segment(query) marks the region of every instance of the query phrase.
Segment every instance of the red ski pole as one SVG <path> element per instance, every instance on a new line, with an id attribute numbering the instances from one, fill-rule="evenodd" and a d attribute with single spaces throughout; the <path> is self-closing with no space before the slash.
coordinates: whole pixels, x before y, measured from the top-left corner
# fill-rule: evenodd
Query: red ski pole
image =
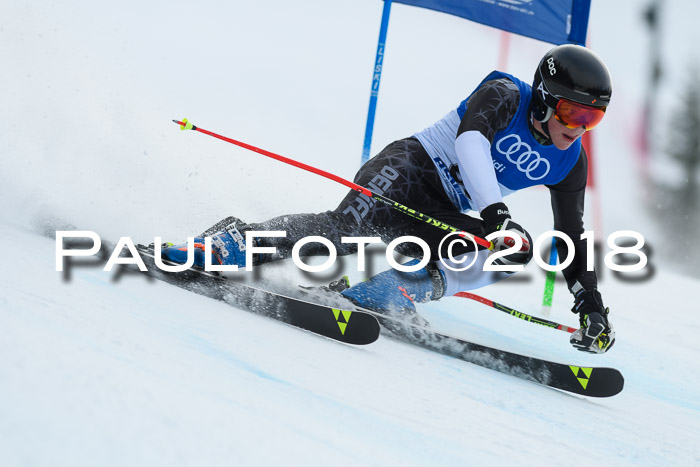
<path id="1" fill-rule="evenodd" d="M 181 121 L 175 120 L 172 121 L 179 125 L 181 130 L 194 130 L 235 145 L 299 168 L 317 174 L 346 186 L 370 198 L 383 203 L 404 214 L 432 225 L 446 232 L 455 232 L 464 238 L 472 240 L 479 245 L 490 250 L 493 249 L 493 243 L 470 233 L 465 232 L 450 225 L 383 196 L 363 187 L 331 173 L 286 157 L 209 131 L 191 124 L 186 118 Z"/>
<path id="2" fill-rule="evenodd" d="M 559 330 L 570 333 L 573 333 L 576 329 L 554 322 L 523 313 L 478 295 L 467 292 L 460 292 L 454 295 L 454 296 L 472 299 L 498 310 L 520 319 L 530 322 Z"/>

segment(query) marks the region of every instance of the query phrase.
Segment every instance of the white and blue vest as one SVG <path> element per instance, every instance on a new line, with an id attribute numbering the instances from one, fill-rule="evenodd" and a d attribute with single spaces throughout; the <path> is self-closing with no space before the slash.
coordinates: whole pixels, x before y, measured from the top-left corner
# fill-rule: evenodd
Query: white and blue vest
<path id="1" fill-rule="evenodd" d="M 577 162 L 581 151 L 581 140 L 577 140 L 565 151 L 557 149 L 553 144 L 542 145 L 536 141 L 529 128 L 528 119 L 532 93 L 531 86 L 508 74 L 495 71 L 487 76 L 479 85 L 477 89 L 485 82 L 496 79 L 507 78 L 517 85 L 520 93 L 519 105 L 508 127 L 495 133 L 491 148 L 491 155 L 494 169 L 502 196 L 524 188 L 536 185 L 553 185 L 563 180 Z M 474 209 L 461 182 L 455 179 L 451 173 L 458 172 L 452 168 L 458 163 L 455 146 L 458 128 L 467 108 L 471 93 L 459 106 L 433 125 L 413 135 L 418 139 L 436 164 L 446 193 L 457 208 L 462 212 Z"/>

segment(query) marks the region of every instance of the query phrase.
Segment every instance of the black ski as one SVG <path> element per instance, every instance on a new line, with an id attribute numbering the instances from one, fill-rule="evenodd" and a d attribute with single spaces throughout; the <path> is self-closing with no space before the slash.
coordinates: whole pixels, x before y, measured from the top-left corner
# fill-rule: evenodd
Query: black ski
<path id="1" fill-rule="evenodd" d="M 621 373 L 613 368 L 563 364 L 506 351 L 438 333 L 424 327 L 404 322 L 396 318 L 384 316 L 367 310 L 362 311 L 375 314 L 383 326 L 392 330 L 394 337 L 405 342 L 493 370 L 561 390 L 590 397 L 611 397 L 621 392 L 624 386 L 624 379 Z"/>
<path id="2" fill-rule="evenodd" d="M 138 245 L 137 249 L 148 270 L 147 275 L 181 288 L 218 300 L 249 311 L 279 320 L 296 327 L 345 343 L 359 345 L 370 344 L 378 339 L 380 331 L 379 323 L 372 314 L 350 309 L 337 308 L 316 304 L 238 283 L 222 276 L 197 269 L 190 269 L 183 272 L 173 273 L 164 272 L 155 265 L 152 247 Z M 164 264 L 173 264 L 168 262 L 164 260 Z"/>
<path id="3" fill-rule="evenodd" d="M 616 369 L 604 367 L 586 367 L 578 365 L 568 365 L 514 353 L 435 333 L 434 339 L 416 342 L 423 347 L 437 351 L 490 369 L 536 382 L 550 387 L 582 395 L 593 397 L 609 397 L 617 394 L 623 390 L 624 380 L 622 374 Z"/>

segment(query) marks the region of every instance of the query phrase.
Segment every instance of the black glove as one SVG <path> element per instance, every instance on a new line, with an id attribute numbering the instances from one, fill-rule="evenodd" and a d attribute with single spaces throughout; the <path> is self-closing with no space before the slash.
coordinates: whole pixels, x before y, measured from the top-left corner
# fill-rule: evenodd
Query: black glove
<path id="1" fill-rule="evenodd" d="M 520 236 L 522 240 L 522 246 L 520 251 L 504 256 L 494 260 L 494 264 L 505 265 L 525 265 L 531 260 L 533 255 L 532 246 L 532 239 L 529 233 L 517 223 L 512 220 L 507 206 L 504 203 L 500 202 L 489 205 L 481 211 L 481 216 L 484 222 L 484 227 L 485 235 L 498 231 L 509 231 L 516 235 Z M 493 251 L 501 251 L 515 246 L 515 239 L 507 237 L 499 237 L 493 240 L 494 247 Z"/>
<path id="2" fill-rule="evenodd" d="M 571 311 L 578 314 L 581 327 L 573 333 L 570 339 L 570 343 L 579 350 L 592 353 L 605 353 L 612 347 L 615 341 L 615 334 L 614 329 L 608 318 L 609 308 L 604 307 L 601 295 L 596 288 L 586 289 L 581 288 L 575 294 L 575 303 Z"/>

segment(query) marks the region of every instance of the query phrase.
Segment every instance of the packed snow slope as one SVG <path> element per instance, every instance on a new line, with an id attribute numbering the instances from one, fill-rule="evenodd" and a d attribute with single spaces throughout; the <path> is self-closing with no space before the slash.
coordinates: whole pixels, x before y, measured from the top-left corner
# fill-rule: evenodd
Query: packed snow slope
<path id="1" fill-rule="evenodd" d="M 443 465 L 605 463 L 609 465 L 700 465 L 700 379 L 698 367 L 700 320 L 694 302 L 699 282 L 679 275 L 657 250 L 663 241 L 643 204 L 650 191 L 638 181 L 637 130 L 645 88 L 646 39 L 640 16 L 644 1 L 594 2 L 591 12 L 590 44 L 607 62 L 615 81 L 614 100 L 602 125 L 594 131 L 597 184 L 588 199 L 587 223 L 602 243 L 612 231 L 635 230 L 646 237 L 650 262 L 642 273 L 618 276 L 599 263 L 601 290 L 617 331 L 617 343 L 606 356 L 582 354 L 569 346 L 566 333 L 530 324 L 466 299 L 448 298 L 419 309 L 436 330 L 487 345 L 571 364 L 616 367 L 625 375 L 625 391 L 610 399 L 589 399 L 566 394 L 386 338 L 363 348 L 344 345 L 141 276 L 106 273 L 94 262 L 79 262 L 65 274 L 55 271 L 55 244 L 39 227 L 46 218 L 59 218 L 111 240 L 130 235 L 137 242 L 184 239 L 230 213 L 252 222 L 292 212 L 316 212 L 334 207 L 346 191 L 341 185 L 193 132 L 180 132 L 170 119 L 187 117 L 197 125 L 351 178 L 358 167 L 382 1 L 326 1 L 292 2 L 6 2 L 0 5 L 0 59 L 5 66 L 0 101 L 6 117 L 0 140 L 0 230 L 5 268 L 0 269 L 0 458 L 5 465 Z M 457 105 L 496 64 L 500 32 L 453 17 L 403 5 L 393 5 L 372 151 L 425 127 Z M 686 63 L 700 37 L 690 22 L 699 15 L 697 4 L 666 1 L 664 54 L 669 63 Z M 533 263 L 521 275 L 476 293 L 538 316 L 545 274 Z M 281 288 L 326 281 L 348 272 L 353 281 L 362 280 L 353 256 L 330 271 L 309 277 L 287 261 L 253 273 L 247 280 Z M 552 227 L 547 190 L 532 189 L 506 199 L 513 213 L 536 236 Z M 528 79 L 549 45 L 513 37 L 506 71 Z M 655 145 L 663 146 L 666 120 L 683 79 L 677 67 L 668 67 Z M 549 319 L 574 326 L 569 292 L 558 282 Z M 376 255 L 370 264 L 375 273 L 388 266 Z"/>

